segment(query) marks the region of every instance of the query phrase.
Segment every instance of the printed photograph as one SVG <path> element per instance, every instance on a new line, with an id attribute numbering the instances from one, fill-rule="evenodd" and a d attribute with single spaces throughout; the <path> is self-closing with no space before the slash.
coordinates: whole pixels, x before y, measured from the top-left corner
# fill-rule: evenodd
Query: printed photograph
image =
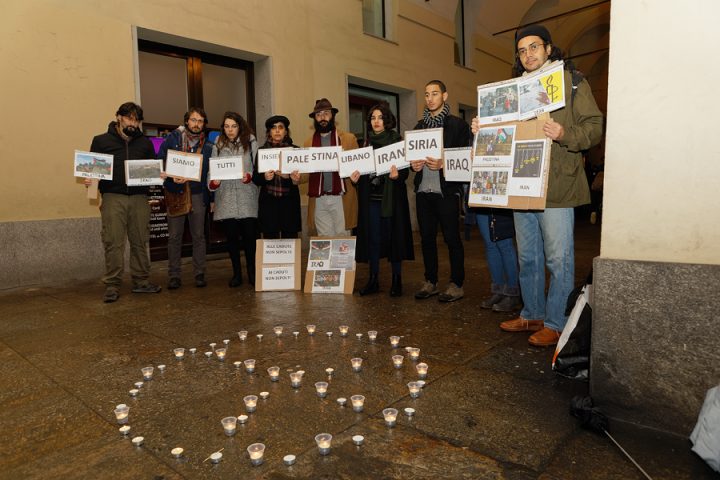
<path id="1" fill-rule="evenodd" d="M 507 189 L 509 174 L 506 170 L 474 169 L 471 185 L 471 195 L 498 195 L 503 196 L 507 195 Z"/>
<path id="2" fill-rule="evenodd" d="M 95 154 L 97 153 L 76 151 L 75 154 L 74 164 L 75 176 L 84 177 L 90 177 L 104 179 L 112 179 L 113 155 Z"/>
<path id="3" fill-rule="evenodd" d="M 129 160 L 125 162 L 126 172 L 126 180 L 128 185 L 149 185 L 153 184 L 157 185 L 161 185 L 163 182 L 160 176 L 162 169 L 162 160 Z"/>
<path id="4" fill-rule="evenodd" d="M 478 112 L 480 117 L 495 117 L 517 113 L 518 109 L 518 95 L 517 84 L 513 84 L 490 89 L 479 92 L 478 101 Z"/>
<path id="5" fill-rule="evenodd" d="M 310 245 L 309 260 L 327 260 L 330 258 L 331 248 L 331 240 L 311 240 Z"/>
<path id="6" fill-rule="evenodd" d="M 562 66 L 557 66 L 549 71 L 544 75 L 538 75 L 526 82 L 520 81 L 519 85 L 520 105 L 520 113 L 521 119 L 534 115 L 535 110 L 550 111 L 555 110 L 564 106 L 564 96 L 563 75 Z"/>
<path id="7" fill-rule="evenodd" d="M 474 156 L 478 157 L 489 156 L 497 157 L 498 156 L 508 156 L 512 155 L 513 141 L 515 134 L 515 126 L 506 126 L 501 128 L 493 127 L 481 128 L 476 136 L 475 143 Z"/>
<path id="8" fill-rule="evenodd" d="M 314 276 L 313 287 L 321 288 L 326 289 L 334 289 L 341 288 L 341 284 L 342 274 L 341 270 L 319 270 L 314 272 Z"/>
<path id="9" fill-rule="evenodd" d="M 545 142 L 541 140 L 539 141 L 518 141 L 515 145 L 515 153 L 513 163 L 513 178 L 540 178 L 542 169 L 543 153 Z"/>

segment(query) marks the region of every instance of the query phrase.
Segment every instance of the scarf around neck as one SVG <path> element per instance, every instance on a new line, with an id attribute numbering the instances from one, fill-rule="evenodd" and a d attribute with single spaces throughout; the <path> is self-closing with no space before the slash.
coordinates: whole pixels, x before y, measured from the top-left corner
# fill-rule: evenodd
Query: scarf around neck
<path id="1" fill-rule="evenodd" d="M 384 130 L 376 135 L 373 131 L 369 131 L 368 138 L 368 143 L 375 148 L 379 148 L 387 146 L 397 142 L 401 140 L 400 135 L 394 130 Z"/>
<path id="2" fill-rule="evenodd" d="M 423 117 L 422 121 L 426 128 L 443 128 L 445 118 L 449 115 L 450 111 L 449 105 L 445 103 L 441 112 L 435 116 L 432 116 L 428 108 L 426 107 L 423 112 Z"/>

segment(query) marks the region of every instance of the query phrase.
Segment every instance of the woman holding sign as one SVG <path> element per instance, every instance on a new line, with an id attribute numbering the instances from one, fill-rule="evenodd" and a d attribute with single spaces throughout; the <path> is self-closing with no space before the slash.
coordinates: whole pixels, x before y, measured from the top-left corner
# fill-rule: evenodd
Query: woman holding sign
<path id="1" fill-rule="evenodd" d="M 296 171 L 290 174 L 281 174 L 279 170 L 258 173 L 257 166 L 252 180 L 261 187 L 259 203 L 259 222 L 263 237 L 267 239 L 292 238 L 298 238 L 298 232 L 302 231 L 300 197 L 298 186 L 300 179 L 300 174 Z M 266 141 L 259 149 L 297 148 L 290 135 L 289 126 L 290 122 L 287 117 L 280 115 L 274 115 L 266 120 Z"/>
<path id="2" fill-rule="evenodd" d="M 393 165 L 388 174 L 378 176 L 374 174 L 362 175 L 356 170 L 350 177 L 357 188 L 358 200 L 358 215 L 356 261 L 369 263 L 370 276 L 366 285 L 359 292 L 361 296 L 379 292 L 379 259 L 386 257 L 392 266 L 392 280 L 390 296 L 396 297 L 402 295 L 401 264 L 402 260 L 414 260 L 414 254 L 406 185 L 409 169 L 399 170 Z M 364 145 L 377 149 L 401 141 L 403 137 L 395 130 L 396 120 L 387 103 L 383 102 L 372 107 L 367 120 L 368 135 Z"/>
<path id="3" fill-rule="evenodd" d="M 232 263 L 233 275 L 229 282 L 231 289 L 242 284 L 240 253 L 240 238 L 245 252 L 247 273 L 250 285 L 255 285 L 255 263 L 256 241 L 258 237 L 257 221 L 258 211 L 258 188 L 252 181 L 253 163 L 257 150 L 257 143 L 251 128 L 242 116 L 235 112 L 226 112 L 223 117 L 222 132 L 212 150 L 212 157 L 242 157 L 243 179 L 209 181 L 209 189 L 215 192 L 214 219 L 222 222 L 225 230 L 228 253 Z"/>

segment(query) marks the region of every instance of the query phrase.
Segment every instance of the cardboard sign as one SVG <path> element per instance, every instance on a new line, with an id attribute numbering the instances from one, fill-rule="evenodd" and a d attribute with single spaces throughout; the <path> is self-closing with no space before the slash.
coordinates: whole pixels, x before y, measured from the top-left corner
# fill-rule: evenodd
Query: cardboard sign
<path id="1" fill-rule="evenodd" d="M 74 177 L 91 178 L 102 180 L 112 180 L 113 170 L 113 155 L 104 154 L 75 150 L 74 161 Z"/>
<path id="2" fill-rule="evenodd" d="M 286 148 L 272 148 L 268 149 L 258 149 L 258 173 L 264 173 L 270 171 L 280 171 L 280 153 L 284 150 L 289 150 Z"/>
<path id="3" fill-rule="evenodd" d="M 399 170 L 410 167 L 410 164 L 406 161 L 405 150 L 405 141 L 401 141 L 390 145 L 376 149 L 375 152 L 375 171 L 378 176 L 389 173 L 393 165 Z"/>
<path id="4" fill-rule="evenodd" d="M 199 154 L 183 152 L 168 149 L 166 163 L 166 174 L 170 177 L 188 180 L 197 181 L 201 181 L 202 172 L 203 156 Z"/>
<path id="5" fill-rule="evenodd" d="M 281 155 L 281 170 L 283 174 L 289 174 L 296 170 L 301 173 L 330 172 L 338 172 L 338 165 L 339 155 L 342 151 L 342 148 L 338 146 L 330 147 L 315 147 L 295 149 L 287 151 L 283 151 Z"/>
<path id="6" fill-rule="evenodd" d="M 339 176 L 342 178 L 350 177 L 354 171 L 358 171 L 361 175 L 373 173 L 375 172 L 375 161 L 373 148 L 370 146 L 363 148 L 345 151 L 342 151 L 339 156 Z"/>
<path id="7" fill-rule="evenodd" d="M 258 239 L 256 243 L 256 279 L 255 288 L 256 292 L 265 291 L 301 290 L 301 256 L 300 239 L 286 239 L 268 240 Z"/>
<path id="8" fill-rule="evenodd" d="M 221 157 L 211 158 L 209 161 L 209 178 L 212 180 L 224 180 L 241 179 L 244 177 L 243 166 L 243 156 L 227 156 L 225 157 Z"/>
<path id="9" fill-rule="evenodd" d="M 444 149 L 444 176 L 446 181 L 463 182 L 470 182 L 471 176 L 471 166 L 472 168 L 471 153 L 472 149 L 469 147 L 446 149 Z"/>
<path id="10" fill-rule="evenodd" d="M 424 160 L 428 157 L 439 159 L 442 158 L 443 144 L 443 128 L 435 128 L 433 129 L 414 130 L 405 132 L 405 155 L 407 162 L 419 160 Z"/>
<path id="11" fill-rule="evenodd" d="M 129 186 L 138 186 L 163 185 L 163 179 L 159 177 L 162 172 L 162 160 L 156 159 L 149 159 L 145 160 L 125 160 L 125 172 L 126 184 Z"/>
<path id="12" fill-rule="evenodd" d="M 337 293 L 352 294 L 354 286 L 356 267 L 354 259 L 356 237 L 310 237 L 310 250 L 308 256 L 308 270 L 306 271 L 304 293 Z"/>

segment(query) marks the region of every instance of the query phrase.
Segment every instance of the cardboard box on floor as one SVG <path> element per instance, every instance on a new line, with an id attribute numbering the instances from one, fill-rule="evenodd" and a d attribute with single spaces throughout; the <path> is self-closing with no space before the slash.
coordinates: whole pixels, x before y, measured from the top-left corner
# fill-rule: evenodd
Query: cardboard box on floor
<path id="1" fill-rule="evenodd" d="M 261 239 L 256 240 L 256 276 L 255 291 L 280 291 L 301 290 L 301 248 L 300 239 L 267 240 Z M 276 270 L 285 269 L 289 269 L 293 275 L 292 288 L 274 288 L 269 285 L 269 280 L 264 276 L 265 269 L 272 269 Z M 286 242 L 292 245 L 292 251 L 290 254 L 282 252 L 272 252 L 264 247 L 271 242 Z M 284 259 L 282 263 L 278 263 L 271 258 L 272 255 L 282 255 Z M 285 259 L 292 259 L 289 263 Z"/>
<path id="2" fill-rule="evenodd" d="M 543 181 L 543 195 L 539 197 L 513 196 L 508 196 L 508 204 L 505 206 L 482 204 L 483 203 L 469 203 L 469 207 L 481 207 L 504 208 L 519 210 L 544 210 L 546 203 L 548 179 L 548 175 L 551 158 L 551 148 L 552 142 L 547 141 L 544 151 L 544 157 L 542 173 Z M 546 120 L 550 118 L 549 113 L 543 113 L 536 118 L 531 120 L 499 123 L 482 125 L 482 128 L 491 127 L 500 127 L 510 125 L 516 126 L 515 136 L 514 141 L 521 140 L 548 140 L 543 131 L 543 126 Z"/>
<path id="3" fill-rule="evenodd" d="M 352 295 L 354 287 L 355 275 L 356 275 L 354 259 L 354 253 L 353 256 L 353 270 L 345 270 L 344 279 L 343 294 L 348 294 Z M 313 293 L 312 290 L 315 272 L 312 270 L 307 270 L 305 276 L 304 293 Z M 357 237 L 349 236 L 342 236 L 340 237 L 311 237 L 309 241 L 316 240 L 353 240 Z"/>

